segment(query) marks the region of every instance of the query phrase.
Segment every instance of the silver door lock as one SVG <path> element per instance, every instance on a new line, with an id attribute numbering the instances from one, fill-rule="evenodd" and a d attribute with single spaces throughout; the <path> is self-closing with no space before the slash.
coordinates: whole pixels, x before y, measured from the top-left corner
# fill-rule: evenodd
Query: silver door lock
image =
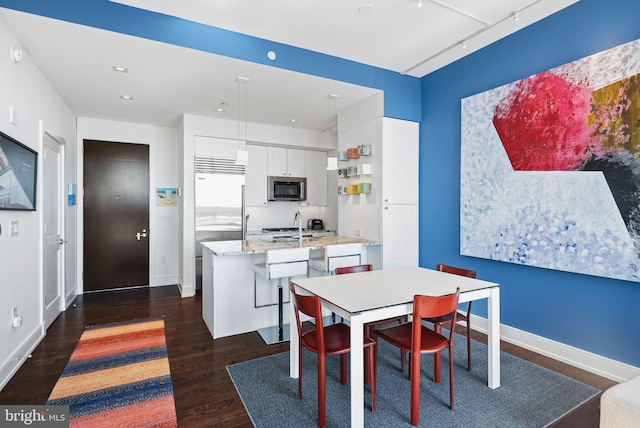
<path id="1" fill-rule="evenodd" d="M 136 237 L 138 241 L 142 238 L 146 238 L 147 236 L 146 229 L 143 229 L 142 233 L 139 232 L 135 234 L 135 238 Z"/>

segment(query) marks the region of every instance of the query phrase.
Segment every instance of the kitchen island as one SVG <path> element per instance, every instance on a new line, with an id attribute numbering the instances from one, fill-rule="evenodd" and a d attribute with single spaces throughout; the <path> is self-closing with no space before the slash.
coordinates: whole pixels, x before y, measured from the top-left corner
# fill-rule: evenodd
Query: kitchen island
<path id="1" fill-rule="evenodd" d="M 253 265 L 264 263 L 267 251 L 290 248 L 295 248 L 300 246 L 309 248 L 311 257 L 321 257 L 324 249 L 327 245 L 359 243 L 363 246 L 362 263 L 371 263 L 378 267 L 381 259 L 380 242 L 351 237 L 337 236 L 304 237 L 301 245 L 299 239 L 287 238 L 206 242 L 202 243 L 203 250 L 202 315 L 207 326 L 214 339 L 258 330 L 264 328 L 278 325 L 277 288 L 277 281 L 268 282 L 259 277 L 254 288 Z M 284 323 L 288 324 L 288 309 L 289 293 L 288 284 L 284 287 L 285 298 Z M 318 275 L 315 270 L 310 269 L 310 276 Z"/>

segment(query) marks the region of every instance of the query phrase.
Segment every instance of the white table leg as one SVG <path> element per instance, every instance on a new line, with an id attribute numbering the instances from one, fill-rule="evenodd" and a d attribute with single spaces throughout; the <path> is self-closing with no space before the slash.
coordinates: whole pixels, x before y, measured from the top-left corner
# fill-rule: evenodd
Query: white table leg
<path id="1" fill-rule="evenodd" d="M 298 354 L 299 348 L 299 339 L 297 329 L 295 313 L 294 306 L 292 301 L 290 301 L 289 308 L 290 313 L 289 317 L 290 341 L 290 378 L 298 378 L 298 374 L 299 370 L 298 366 L 299 358 Z"/>
<path id="2" fill-rule="evenodd" d="M 488 386 L 492 389 L 500 387 L 500 296 L 499 287 L 495 287 L 490 290 L 490 294 L 488 300 L 488 380 Z"/>
<path id="3" fill-rule="evenodd" d="M 363 329 L 363 324 L 359 317 L 355 316 L 350 319 L 351 328 L 350 333 L 351 357 L 350 362 L 351 407 L 351 428 L 364 427 L 364 370 Z"/>

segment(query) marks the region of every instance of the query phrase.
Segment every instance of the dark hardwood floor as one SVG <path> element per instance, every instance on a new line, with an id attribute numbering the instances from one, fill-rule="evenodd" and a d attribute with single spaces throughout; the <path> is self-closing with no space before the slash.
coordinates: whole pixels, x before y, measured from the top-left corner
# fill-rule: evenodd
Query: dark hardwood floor
<path id="1" fill-rule="evenodd" d="M 251 427 L 251 422 L 226 370 L 227 365 L 289 350 L 287 344 L 266 346 L 256 332 L 234 336 L 213 341 L 201 317 L 201 296 L 181 299 L 177 287 L 158 287 L 158 288 L 117 291 L 85 295 L 77 298 L 76 305 L 60 315 L 49 329 L 45 338 L 8 384 L 0 392 L 0 404 L 44 404 L 76 345 L 85 326 L 132 319 L 159 316 L 165 316 L 166 335 L 179 427 Z M 501 342 L 502 350 L 603 390 L 613 386 L 615 382 L 507 343 Z M 595 428 L 599 426 L 599 395 L 554 424 L 553 428 L 568 427 Z M 486 343 L 486 335 L 473 332 L 473 338 Z"/>

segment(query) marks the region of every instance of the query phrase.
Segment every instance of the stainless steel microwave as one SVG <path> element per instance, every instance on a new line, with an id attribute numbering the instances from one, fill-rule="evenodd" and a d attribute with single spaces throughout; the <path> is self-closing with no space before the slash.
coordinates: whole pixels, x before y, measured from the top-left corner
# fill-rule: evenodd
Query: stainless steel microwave
<path id="1" fill-rule="evenodd" d="M 268 201 L 305 201 L 307 198 L 306 192 L 307 182 L 307 178 L 297 177 L 290 177 L 268 176 Z"/>

